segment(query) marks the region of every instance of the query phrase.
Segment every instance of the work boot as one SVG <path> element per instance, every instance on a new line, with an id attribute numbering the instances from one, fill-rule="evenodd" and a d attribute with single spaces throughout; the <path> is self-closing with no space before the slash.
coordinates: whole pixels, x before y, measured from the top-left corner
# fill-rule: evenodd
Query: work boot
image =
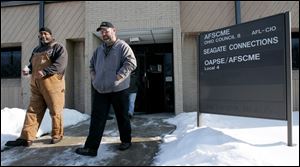
<path id="1" fill-rule="evenodd" d="M 119 150 L 121 150 L 122 151 L 127 149 L 130 148 L 131 144 L 132 143 L 121 143 L 119 146 Z"/>
<path id="2" fill-rule="evenodd" d="M 97 156 L 97 150 L 88 148 L 77 148 L 75 151 L 76 153 L 81 155 L 88 156 Z"/>
<path id="3" fill-rule="evenodd" d="M 7 144 L 6 142 L 5 146 L 9 146 L 14 147 L 21 146 L 30 147 L 32 145 L 32 141 L 23 139 L 17 139 L 14 141 L 7 141 Z"/>
<path id="4" fill-rule="evenodd" d="M 52 138 L 50 143 L 53 144 L 55 144 L 61 141 L 62 140 L 62 136 L 61 138 Z"/>

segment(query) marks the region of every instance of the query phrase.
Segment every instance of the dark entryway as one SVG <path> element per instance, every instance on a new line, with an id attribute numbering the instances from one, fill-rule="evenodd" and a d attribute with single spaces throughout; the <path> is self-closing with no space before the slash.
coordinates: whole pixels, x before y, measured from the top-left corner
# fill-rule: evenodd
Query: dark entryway
<path id="1" fill-rule="evenodd" d="M 174 112 L 174 88 L 173 65 L 173 46 L 171 42 L 166 44 L 158 44 L 136 45 L 131 45 L 137 59 L 137 71 L 139 83 L 139 89 L 137 95 L 135 106 L 135 112 L 153 113 L 168 112 Z"/>

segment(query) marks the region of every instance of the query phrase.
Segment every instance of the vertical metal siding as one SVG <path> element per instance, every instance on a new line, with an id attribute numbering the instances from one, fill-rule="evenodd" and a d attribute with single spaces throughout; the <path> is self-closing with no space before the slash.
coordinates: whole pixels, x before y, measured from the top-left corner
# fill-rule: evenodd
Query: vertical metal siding
<path id="1" fill-rule="evenodd" d="M 28 63 L 32 51 L 38 44 L 39 14 L 39 4 L 34 5 L 30 5 L 6 7 L 1 7 L 1 47 L 4 47 L 12 45 L 15 47 L 16 43 L 22 47 L 22 67 Z M 55 39 L 61 43 L 66 44 L 66 39 L 83 39 L 85 35 L 85 2 L 69 2 L 51 3 L 45 5 L 45 26 L 49 27 L 53 32 Z M 15 107 L 26 108 L 29 102 L 30 91 L 29 80 L 22 78 L 13 80 L 1 79 L 1 108 L 6 106 Z"/>
<path id="2" fill-rule="evenodd" d="M 46 4 L 45 7 L 45 26 L 49 27 L 52 31 L 54 34 L 54 36 L 58 41 L 63 42 L 67 39 L 78 38 L 84 38 L 85 22 L 85 17 L 84 2 L 77 1 L 79 2 L 66 2 L 56 3 Z"/>
<path id="3" fill-rule="evenodd" d="M 234 1 L 181 1 L 180 4 L 181 5 L 180 12 L 180 19 L 182 32 L 198 32 L 211 30 L 232 25 L 236 23 L 235 22 Z"/>
<path id="4" fill-rule="evenodd" d="M 39 43 L 37 38 L 38 32 L 38 5 L 29 5 L 27 6 L 21 6 L 9 7 L 1 8 L 1 47 L 17 46 L 21 46 L 22 59 L 21 64 L 22 68 L 26 64 L 27 64 L 33 48 Z M 24 104 L 28 98 L 29 94 L 27 91 L 29 88 L 29 82 L 21 78 L 19 79 L 1 79 L 1 108 L 6 107 L 18 107 L 23 108 Z"/>
<path id="5" fill-rule="evenodd" d="M 294 27 L 298 27 L 299 29 L 299 1 L 241 1 L 241 12 L 242 22 L 246 22 L 252 20 L 258 19 L 260 18 L 269 16 L 289 11 L 291 12 L 291 16 L 292 22 L 291 26 Z"/>

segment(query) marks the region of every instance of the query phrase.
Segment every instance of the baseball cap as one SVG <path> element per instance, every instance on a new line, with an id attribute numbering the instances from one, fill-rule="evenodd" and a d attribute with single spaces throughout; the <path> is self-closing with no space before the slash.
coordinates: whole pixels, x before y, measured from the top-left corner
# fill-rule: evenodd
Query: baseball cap
<path id="1" fill-rule="evenodd" d="M 102 27 L 114 28 L 113 24 L 109 22 L 105 21 L 103 22 L 102 22 L 98 28 L 97 27 L 96 31 L 100 31 Z"/>

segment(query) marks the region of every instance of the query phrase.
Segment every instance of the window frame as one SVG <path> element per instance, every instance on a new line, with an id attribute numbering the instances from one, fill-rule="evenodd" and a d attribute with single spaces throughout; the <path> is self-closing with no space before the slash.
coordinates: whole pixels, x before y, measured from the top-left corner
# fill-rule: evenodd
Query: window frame
<path id="1" fill-rule="evenodd" d="M 21 78 L 21 72 L 22 54 L 22 50 L 21 46 L 16 46 L 12 47 L 7 47 L 1 48 L 1 79 L 17 79 Z M 4 56 L 9 56 L 7 57 L 2 57 Z"/>

